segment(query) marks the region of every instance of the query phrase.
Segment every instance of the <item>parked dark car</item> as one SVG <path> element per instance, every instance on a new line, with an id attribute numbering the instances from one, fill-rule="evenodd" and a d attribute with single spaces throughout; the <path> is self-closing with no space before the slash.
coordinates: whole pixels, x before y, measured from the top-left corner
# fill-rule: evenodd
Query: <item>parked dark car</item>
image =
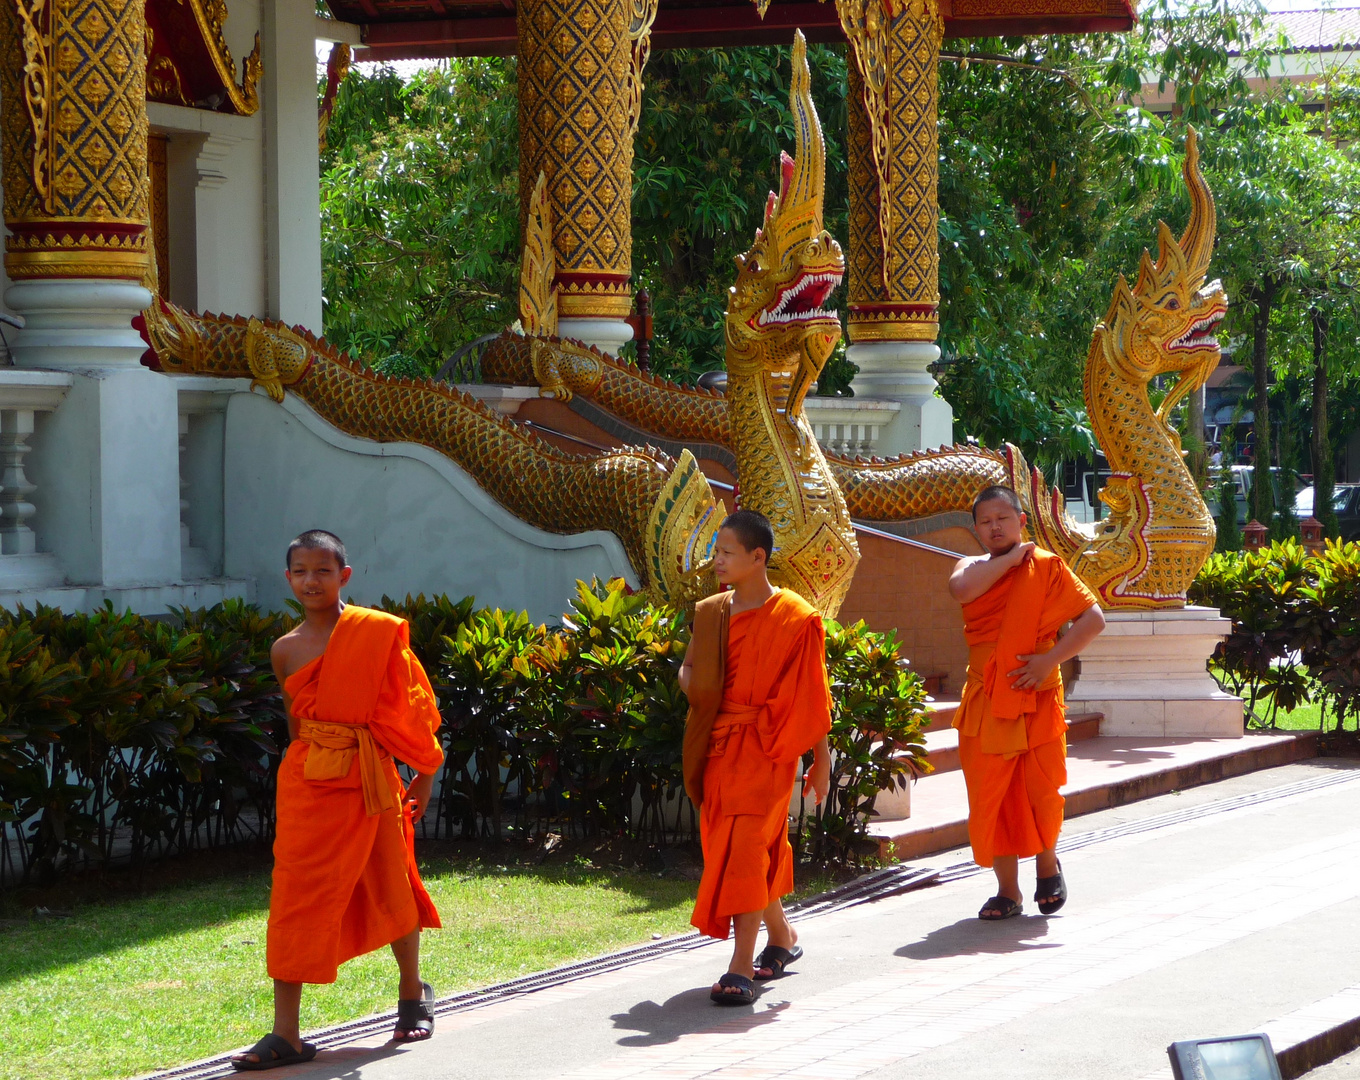
<path id="1" fill-rule="evenodd" d="M 1333 495 L 1333 503 L 1340 525 L 1341 539 L 1349 541 L 1360 540 L 1360 484 L 1336 485 Z M 1310 486 L 1300 491 L 1296 499 L 1295 507 L 1297 516 L 1301 519 L 1314 515 L 1314 489 Z"/>

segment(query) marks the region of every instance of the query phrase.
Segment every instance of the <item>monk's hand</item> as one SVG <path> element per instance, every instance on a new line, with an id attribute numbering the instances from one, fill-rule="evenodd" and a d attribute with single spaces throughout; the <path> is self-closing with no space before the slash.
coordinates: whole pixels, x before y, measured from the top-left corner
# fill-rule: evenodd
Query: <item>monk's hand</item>
<path id="1" fill-rule="evenodd" d="M 1023 662 L 1023 666 L 1010 672 L 1009 676 L 1014 689 L 1021 690 L 1037 689 L 1051 674 L 1058 664 L 1049 652 L 1036 654 L 1018 654 L 1017 659 Z"/>
<path id="2" fill-rule="evenodd" d="M 413 822 L 419 822 L 423 817 L 432 792 L 434 773 L 429 774 L 418 774 L 407 789 L 406 796 L 406 802 Z"/>
<path id="3" fill-rule="evenodd" d="M 1018 566 L 1023 564 L 1031 558 L 1035 550 L 1036 546 L 1034 542 L 1024 542 L 1016 545 L 1008 554 L 1013 561 L 1011 565 Z"/>
<path id="4" fill-rule="evenodd" d="M 815 754 L 812 765 L 805 775 L 805 781 L 803 791 L 804 799 L 811 793 L 815 796 L 815 805 L 819 806 L 824 803 L 829 792 L 830 780 L 830 761 L 829 752 L 821 752 L 820 746 Z"/>

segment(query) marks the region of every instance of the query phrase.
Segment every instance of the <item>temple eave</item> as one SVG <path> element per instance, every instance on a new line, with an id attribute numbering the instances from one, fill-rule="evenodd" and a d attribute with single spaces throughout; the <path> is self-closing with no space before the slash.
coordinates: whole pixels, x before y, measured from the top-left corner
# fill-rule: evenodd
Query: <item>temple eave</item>
<path id="1" fill-rule="evenodd" d="M 461 18 L 411 19 L 409 5 L 389 12 L 381 0 L 370 0 L 363 6 L 335 3 L 337 16 L 362 25 L 363 44 L 357 60 L 429 59 L 456 56 L 514 55 L 516 48 L 516 19 L 502 8 L 495 14 L 479 14 Z M 772 3 L 763 21 L 751 4 L 696 7 L 669 7 L 663 0 L 651 34 L 652 51 L 680 48 L 787 44 L 795 29 L 802 29 L 809 42 L 844 42 L 835 4 L 814 2 Z M 1115 0 L 1083 13 L 1032 11 L 1024 15 L 945 16 L 945 39 L 1128 31 L 1136 21 L 1130 6 Z"/>

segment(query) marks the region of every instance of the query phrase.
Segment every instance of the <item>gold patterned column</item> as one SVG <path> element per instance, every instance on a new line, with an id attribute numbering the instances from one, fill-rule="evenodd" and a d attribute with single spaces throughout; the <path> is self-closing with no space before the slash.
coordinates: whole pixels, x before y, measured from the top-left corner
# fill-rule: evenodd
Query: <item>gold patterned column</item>
<path id="1" fill-rule="evenodd" d="M 148 267 L 147 120 L 145 106 L 145 14 L 142 0 L 3 0 L 0 23 L 0 152 L 3 156 L 4 214 L 9 233 L 4 261 L 10 279 L 111 278 L 141 280 Z"/>
<path id="2" fill-rule="evenodd" d="M 854 63 L 850 64 L 849 123 L 850 224 L 848 336 L 851 342 L 934 342 L 938 331 L 938 55 L 944 29 L 935 0 L 913 0 L 885 5 L 876 0 L 838 0 L 841 22 L 853 46 Z"/>
<path id="3" fill-rule="evenodd" d="M 564 319 L 624 320 L 631 312 L 631 202 L 635 85 L 632 71 L 635 42 L 630 39 L 630 24 L 635 24 L 632 0 L 524 0 L 518 7 L 521 224 L 525 221 L 533 188 L 541 170 L 546 178 L 556 255 L 559 314 Z"/>

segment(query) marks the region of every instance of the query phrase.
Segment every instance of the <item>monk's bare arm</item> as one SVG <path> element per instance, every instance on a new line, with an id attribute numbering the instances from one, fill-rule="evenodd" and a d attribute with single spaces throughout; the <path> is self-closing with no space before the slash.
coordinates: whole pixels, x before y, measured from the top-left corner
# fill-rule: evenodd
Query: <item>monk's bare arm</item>
<path id="1" fill-rule="evenodd" d="M 823 737 L 813 748 L 814 760 L 804 779 L 803 795 L 805 799 L 809 793 L 815 793 L 815 804 L 819 806 L 824 802 L 829 792 L 830 780 L 830 765 L 829 742 L 828 737 Z"/>
<path id="2" fill-rule="evenodd" d="M 280 687 L 288 725 L 290 740 L 294 740 L 298 737 L 297 724 L 291 712 L 292 699 L 285 689 L 287 678 L 294 672 L 290 668 L 290 650 L 287 634 L 275 641 L 271 647 L 271 665 L 277 682 Z"/>
<path id="3" fill-rule="evenodd" d="M 1060 637 L 1052 649 L 1042 654 L 1021 655 L 1019 659 L 1025 662 L 1023 666 L 1010 673 L 1015 689 L 1035 689 L 1063 662 L 1077 655 L 1105 629 L 1105 619 L 1102 611 L 1098 605 L 1093 605 L 1072 623 L 1068 631 Z"/>
<path id="4" fill-rule="evenodd" d="M 692 661 L 687 647 L 685 656 L 678 674 L 678 680 L 683 693 L 688 694 L 690 683 L 692 676 Z"/>
<path id="5" fill-rule="evenodd" d="M 981 597 L 1010 570 L 1030 558 L 1035 548 L 1034 542 L 1020 543 L 1003 555 L 969 557 L 959 560 L 951 574 L 948 585 L 951 596 L 961 604 L 966 604 Z"/>

